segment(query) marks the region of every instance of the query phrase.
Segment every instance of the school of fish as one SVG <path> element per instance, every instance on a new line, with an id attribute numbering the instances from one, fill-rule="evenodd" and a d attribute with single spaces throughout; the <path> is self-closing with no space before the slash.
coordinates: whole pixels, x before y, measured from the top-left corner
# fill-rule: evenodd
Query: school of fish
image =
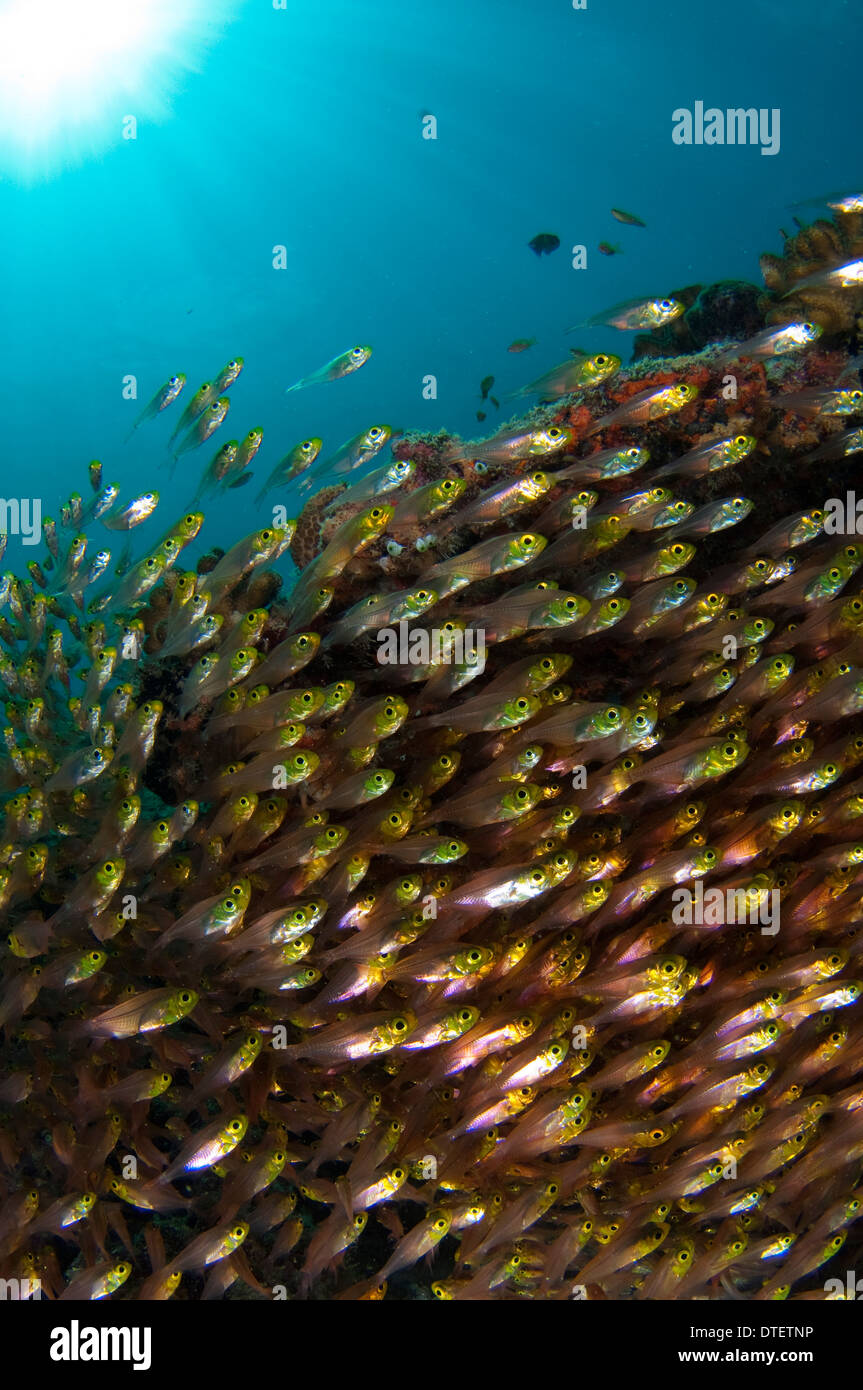
<path id="1" fill-rule="evenodd" d="M 863 1199 L 863 600 L 863 544 L 852 509 L 842 530 L 824 503 L 851 490 L 863 437 L 856 331 L 829 334 L 812 318 L 768 317 L 760 334 L 682 359 L 578 352 L 524 389 L 538 407 L 482 441 L 402 436 L 377 423 L 321 461 L 322 438 L 301 441 L 270 471 L 237 544 L 185 568 L 184 552 L 206 524 L 197 500 L 238 483 L 263 442 L 259 428 L 218 450 L 185 514 L 135 561 L 107 547 L 154 516 L 157 491 L 124 501 L 93 462 L 88 500 L 75 492 L 43 526 L 45 552 L 22 573 L 0 576 L 0 680 L 4 693 L 0 859 L 0 1277 L 36 1280 L 50 1299 L 825 1299 L 828 1276 L 852 1266 Z M 809 293 L 863 312 L 861 199 L 835 205 L 832 226 L 852 250 L 840 266 L 800 260 L 795 305 Z M 191 397 L 170 438 L 174 468 L 225 423 L 239 357 Z M 660 293 L 590 319 L 620 334 L 661 329 L 683 316 L 682 303 Z M 335 382 L 371 356 L 359 345 L 287 389 Z M 163 386 L 132 427 L 150 429 L 186 387 L 180 374 Z M 288 593 L 270 567 L 290 552 L 300 572 Z"/>

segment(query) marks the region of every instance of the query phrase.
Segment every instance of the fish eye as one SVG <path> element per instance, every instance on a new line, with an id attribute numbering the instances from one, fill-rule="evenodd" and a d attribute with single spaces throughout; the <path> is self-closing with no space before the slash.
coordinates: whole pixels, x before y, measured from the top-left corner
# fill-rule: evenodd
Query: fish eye
<path id="1" fill-rule="evenodd" d="M 381 508 L 374 508 L 370 511 L 369 515 L 372 520 L 379 520 L 383 516 L 383 512 Z"/>
<path id="2" fill-rule="evenodd" d="M 601 366 L 605 365 L 609 361 L 608 357 L 604 354 L 597 354 L 594 359 L 595 364 Z"/>
<path id="3" fill-rule="evenodd" d="M 393 1027 L 394 1031 L 399 1032 L 405 1031 L 407 1028 L 407 1022 L 403 1017 L 398 1017 L 393 1022 Z"/>
<path id="4" fill-rule="evenodd" d="M 180 994 L 179 998 L 181 1003 L 187 1003 L 191 1001 L 192 996 L 190 992 L 185 991 Z"/>

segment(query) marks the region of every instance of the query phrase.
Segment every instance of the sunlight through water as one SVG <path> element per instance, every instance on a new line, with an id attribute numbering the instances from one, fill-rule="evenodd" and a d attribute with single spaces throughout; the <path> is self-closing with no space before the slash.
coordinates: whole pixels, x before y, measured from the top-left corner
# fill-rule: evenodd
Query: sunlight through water
<path id="1" fill-rule="evenodd" d="M 240 5 L 232 0 L 73 0 L 0 0 L 0 172 L 28 179 L 43 177 L 61 167 L 99 153 L 123 135 L 128 140 L 140 122 L 165 119 L 186 72 L 194 71 L 201 56 Z"/>

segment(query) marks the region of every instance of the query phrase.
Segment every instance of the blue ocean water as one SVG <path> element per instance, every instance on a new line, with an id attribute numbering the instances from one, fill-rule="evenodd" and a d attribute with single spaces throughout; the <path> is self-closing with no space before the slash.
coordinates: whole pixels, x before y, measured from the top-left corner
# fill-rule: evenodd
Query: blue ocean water
<path id="1" fill-rule="evenodd" d="M 156 542 L 192 495 L 201 472 L 221 443 L 261 424 L 265 435 L 252 486 L 211 499 L 201 545 L 227 544 L 270 518 L 253 500 L 259 483 L 295 441 L 320 434 L 326 451 L 372 423 L 477 436 L 515 413 L 505 400 L 478 425 L 479 381 L 493 374 L 498 398 L 565 358 L 571 344 L 630 353 L 626 335 L 599 328 L 566 337 L 565 328 L 624 298 L 732 276 L 758 281 L 758 253 L 781 250 L 780 226 L 793 230 L 791 203 L 832 190 L 854 190 L 860 175 L 856 64 L 863 18 L 847 0 L 729 0 L 721 5 L 633 0 L 463 0 L 268 0 L 176 1 L 170 8 L 187 22 L 173 51 L 159 0 L 153 6 L 152 61 L 143 65 L 139 35 L 126 79 L 123 54 L 99 66 L 88 85 L 86 120 L 65 91 L 53 131 L 40 137 L 39 102 L 52 102 L 51 77 L 16 118 L 14 94 L 0 97 L 30 152 L 0 149 L 0 383 L 3 428 L 0 494 L 38 496 L 50 515 L 72 489 L 87 493 L 87 462 L 96 456 L 126 496 L 157 486 L 163 496 L 155 517 L 135 533 L 139 553 Z M 168 477 L 165 446 L 178 406 L 122 443 L 136 413 L 173 372 L 188 374 L 186 396 L 238 353 L 246 362 L 224 428 Z M 780 110 L 780 149 L 765 156 L 759 146 L 679 145 L 672 140 L 672 113 L 705 105 Z M 371 362 L 344 380 L 285 396 L 285 387 L 357 342 L 374 346 Z M 540 231 L 560 236 L 560 250 L 539 258 L 526 245 Z M 35 554 L 12 537 L 6 562 L 15 568 Z M 646 227 L 622 226 L 609 215 L 613 205 L 637 214 Z M 538 339 L 527 354 L 506 351 L 517 337 Z M 423 139 L 423 114 L 435 116 L 437 139 Z M 138 382 L 138 401 L 123 399 L 124 380 Z M 586 268 L 573 269 L 575 246 L 587 248 Z M 603 239 L 623 248 L 610 258 L 597 250 Z M 136 139 L 122 138 L 129 115 L 137 117 Z M 0 77 L 16 67 L 7 41 Z M 437 398 L 424 398 L 423 381 L 435 377 Z M 1 22 L 21 0 L 0 0 Z M 285 247 L 285 269 L 273 268 L 277 247 Z"/>

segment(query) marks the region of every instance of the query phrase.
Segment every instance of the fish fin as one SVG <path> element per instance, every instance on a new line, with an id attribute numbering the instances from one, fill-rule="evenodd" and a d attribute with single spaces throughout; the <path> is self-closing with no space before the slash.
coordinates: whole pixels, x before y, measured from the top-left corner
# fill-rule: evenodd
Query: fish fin
<path id="1" fill-rule="evenodd" d="M 353 1216 L 353 1194 L 351 1182 L 347 1175 L 342 1175 L 335 1180 L 335 1185 L 342 1203 L 346 1215 L 350 1220 Z"/>
<path id="2" fill-rule="evenodd" d="M 165 1248 L 163 1238 L 159 1229 L 148 1223 L 145 1229 L 145 1241 L 152 1271 L 155 1273 L 165 1267 Z"/>
<path id="3" fill-rule="evenodd" d="M 405 1228 L 397 1212 L 394 1208 L 382 1208 L 381 1212 L 376 1212 L 377 1217 L 380 1222 L 394 1237 L 396 1241 L 401 1240 L 405 1233 Z"/>
<path id="4" fill-rule="evenodd" d="M 132 1240 L 122 1210 L 119 1206 L 112 1204 L 110 1210 L 106 1216 L 106 1224 L 116 1233 L 128 1254 L 134 1256 Z"/>

